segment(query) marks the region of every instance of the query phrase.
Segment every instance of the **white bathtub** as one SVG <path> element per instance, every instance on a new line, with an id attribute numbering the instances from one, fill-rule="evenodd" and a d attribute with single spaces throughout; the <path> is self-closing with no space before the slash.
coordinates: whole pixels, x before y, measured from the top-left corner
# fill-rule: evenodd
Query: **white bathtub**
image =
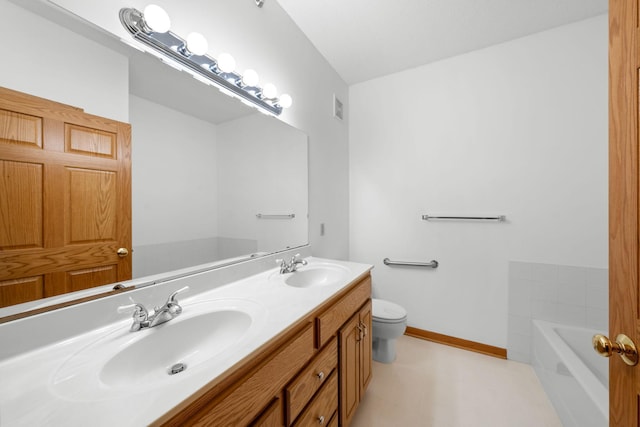
<path id="1" fill-rule="evenodd" d="M 533 320 L 532 364 L 545 390 L 565 427 L 605 427 L 609 425 L 608 420 L 608 360 L 598 355 L 592 348 L 591 340 L 593 335 L 604 332 L 537 320 Z"/>

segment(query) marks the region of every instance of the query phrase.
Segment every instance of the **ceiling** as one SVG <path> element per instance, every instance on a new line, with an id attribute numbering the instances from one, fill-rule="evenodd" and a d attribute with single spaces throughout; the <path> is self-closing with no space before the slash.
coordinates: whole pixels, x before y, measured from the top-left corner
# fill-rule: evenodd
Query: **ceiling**
<path id="1" fill-rule="evenodd" d="M 334 0 L 266 0 L 278 2 L 343 79 L 349 85 L 390 74 L 562 25 L 605 13 L 608 9 L 608 0 Z M 220 93 L 214 87 L 203 87 L 186 73 L 160 66 L 158 60 L 132 49 L 115 39 L 41 0 L 10 0 L 20 5 L 129 56 L 131 63 L 130 87 L 132 94 L 163 104 L 163 97 L 170 99 L 175 109 L 214 123 L 220 123 L 255 111 Z M 171 89 L 160 93 L 157 89 L 160 85 Z M 204 104 L 195 104 L 194 99 L 206 99 Z M 207 90 L 208 97 L 197 96 Z"/>
<path id="2" fill-rule="evenodd" d="M 305 34 L 349 86 L 361 82 L 507 41 L 608 12 L 608 0 L 361 0 L 277 0 Z"/>

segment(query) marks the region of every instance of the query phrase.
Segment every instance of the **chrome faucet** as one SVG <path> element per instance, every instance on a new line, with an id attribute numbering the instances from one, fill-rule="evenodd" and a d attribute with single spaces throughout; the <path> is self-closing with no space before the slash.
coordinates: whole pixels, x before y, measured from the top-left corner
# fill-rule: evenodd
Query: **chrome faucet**
<path id="1" fill-rule="evenodd" d="M 297 254 L 292 257 L 290 262 L 288 264 L 285 259 L 277 259 L 276 262 L 280 264 L 280 274 L 291 273 L 297 271 L 298 265 L 307 265 L 307 261 L 303 259 L 299 259 L 300 254 Z"/>
<path id="2" fill-rule="evenodd" d="M 134 308 L 133 319 L 133 323 L 130 329 L 131 333 L 140 330 L 141 328 L 148 327 L 148 317 L 149 315 L 147 309 L 143 305 L 138 303 L 134 303 L 133 305 L 118 307 L 118 311 L 119 313 L 128 311 L 132 308 Z"/>
<path id="3" fill-rule="evenodd" d="M 121 313 L 134 309 L 133 317 L 133 323 L 130 329 L 131 333 L 146 328 L 151 328 L 171 320 L 182 313 L 182 308 L 179 304 L 176 298 L 178 294 L 189 289 L 189 287 L 185 286 L 171 294 L 163 306 L 154 308 L 153 312 L 150 314 L 146 308 L 141 303 L 135 303 L 131 305 L 118 307 L 118 312 Z"/>

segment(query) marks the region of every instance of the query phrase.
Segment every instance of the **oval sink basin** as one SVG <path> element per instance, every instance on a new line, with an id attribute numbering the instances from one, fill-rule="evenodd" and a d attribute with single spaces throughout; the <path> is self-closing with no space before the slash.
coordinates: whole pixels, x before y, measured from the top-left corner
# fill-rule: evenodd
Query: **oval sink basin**
<path id="1" fill-rule="evenodd" d="M 106 362 L 100 372 L 99 378 L 106 386 L 129 386 L 168 375 L 173 366 L 180 363 L 186 370 L 221 353 L 240 340 L 252 323 L 251 316 L 245 312 L 234 310 L 220 310 L 195 316 L 171 325 L 171 321 L 148 330 L 144 337 L 125 347 Z"/>
<path id="2" fill-rule="evenodd" d="M 349 270 L 345 267 L 335 264 L 322 264 L 312 265 L 314 264 L 300 268 L 300 269 L 285 279 L 285 283 L 290 286 L 302 288 L 320 286 L 324 286 L 337 283 L 345 278 L 347 273 Z"/>
<path id="3" fill-rule="evenodd" d="M 69 357 L 58 369 L 52 379 L 52 388 L 55 393 L 69 399 L 80 400 L 99 400 L 128 393 L 137 394 L 151 387 L 156 387 L 165 382 L 190 378 L 204 367 L 211 366 L 233 356 L 234 349 L 258 335 L 266 317 L 266 309 L 256 302 L 239 299 L 222 299 L 205 301 L 184 305 L 182 314 L 170 321 L 155 327 L 134 332 L 129 331 L 130 321 L 121 322 L 91 344 Z"/>

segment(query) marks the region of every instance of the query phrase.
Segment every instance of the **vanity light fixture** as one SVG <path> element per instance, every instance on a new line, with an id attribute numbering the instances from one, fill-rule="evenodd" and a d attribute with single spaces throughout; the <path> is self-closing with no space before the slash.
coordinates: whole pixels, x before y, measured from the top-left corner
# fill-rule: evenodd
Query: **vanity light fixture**
<path id="1" fill-rule="evenodd" d="M 262 91 L 264 98 L 269 99 L 274 99 L 277 95 L 277 88 L 272 83 L 269 83 L 265 84 L 262 90 Z"/>
<path id="2" fill-rule="evenodd" d="M 259 77 L 256 71 L 252 69 L 246 69 L 242 77 L 242 82 L 245 86 L 256 87 L 258 87 L 257 86 L 259 82 Z"/>
<path id="3" fill-rule="evenodd" d="M 145 6 L 144 13 L 146 28 L 150 31 L 161 33 L 166 33 L 170 28 L 170 19 L 167 13 L 160 7 L 153 4 Z"/>
<path id="4" fill-rule="evenodd" d="M 170 19 L 167 13 L 157 5 L 149 5 L 141 12 L 134 8 L 122 8 L 119 13 L 121 23 L 134 39 L 153 49 L 156 53 L 161 53 L 180 65 L 200 79 L 204 78 L 207 83 L 211 83 L 225 93 L 230 92 L 234 95 L 249 103 L 277 116 L 281 114 L 282 110 L 291 106 L 292 100 L 289 95 L 283 94 L 278 98 L 276 88 L 271 82 L 262 87 L 258 86 L 258 74 L 253 70 L 247 70 L 243 76 L 235 71 L 236 63 L 233 57 L 227 53 L 220 54 L 217 60 L 206 54 L 209 45 L 202 34 L 193 32 L 188 35 L 186 40 L 170 31 Z"/>
<path id="5" fill-rule="evenodd" d="M 226 74 L 232 73 L 235 69 L 236 65 L 235 59 L 231 55 L 227 53 L 221 53 L 218 58 L 217 67 L 219 70 Z"/>
<path id="6" fill-rule="evenodd" d="M 192 54 L 201 56 L 206 54 L 208 50 L 208 43 L 205 37 L 201 33 L 193 32 L 188 35 L 186 41 L 186 49 Z"/>

